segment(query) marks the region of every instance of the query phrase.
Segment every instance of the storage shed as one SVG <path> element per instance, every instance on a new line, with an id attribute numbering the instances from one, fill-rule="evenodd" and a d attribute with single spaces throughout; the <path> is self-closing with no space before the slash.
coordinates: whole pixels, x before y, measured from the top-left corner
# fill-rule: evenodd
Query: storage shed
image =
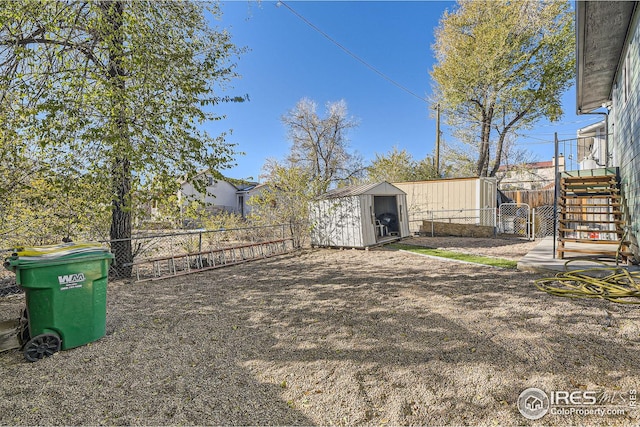
<path id="1" fill-rule="evenodd" d="M 363 248 L 409 236 L 408 216 L 406 206 L 406 195 L 402 190 L 387 182 L 346 187 L 333 190 L 326 193 L 315 200 L 311 205 L 310 214 L 312 224 L 311 243 L 315 246 Z"/>
<path id="2" fill-rule="evenodd" d="M 447 222 L 456 222 L 455 218 L 460 213 L 463 218 L 460 223 L 469 223 L 470 218 L 476 218 L 471 222 L 480 225 L 493 225 L 493 212 L 497 205 L 497 183 L 495 177 L 465 178 L 442 179 L 422 181 L 392 183 L 398 188 L 406 193 L 408 214 L 411 232 L 417 232 L 423 220 L 443 218 L 447 218 Z"/>

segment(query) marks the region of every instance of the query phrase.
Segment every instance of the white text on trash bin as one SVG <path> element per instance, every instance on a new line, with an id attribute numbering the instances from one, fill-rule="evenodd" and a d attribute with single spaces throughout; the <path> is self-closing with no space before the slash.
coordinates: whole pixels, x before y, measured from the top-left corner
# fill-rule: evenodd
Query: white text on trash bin
<path id="1" fill-rule="evenodd" d="M 85 280 L 85 275 L 82 273 L 75 273 L 77 274 L 64 275 L 58 276 L 58 280 L 61 287 L 60 290 L 66 290 L 76 288 L 81 288 Z"/>

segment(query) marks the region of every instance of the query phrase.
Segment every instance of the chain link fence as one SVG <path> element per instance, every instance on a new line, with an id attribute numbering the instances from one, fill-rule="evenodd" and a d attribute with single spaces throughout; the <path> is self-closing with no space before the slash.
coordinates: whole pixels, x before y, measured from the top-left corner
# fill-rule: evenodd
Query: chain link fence
<path id="1" fill-rule="evenodd" d="M 554 209 L 553 205 L 542 206 L 532 210 L 527 204 L 505 203 L 498 209 L 489 208 L 483 209 L 439 210 L 413 213 L 410 223 L 410 231 L 414 234 L 433 236 L 490 237 L 502 236 L 531 239 L 539 237 L 554 236 Z"/>
<path id="2" fill-rule="evenodd" d="M 210 230 L 202 229 L 185 231 L 181 230 L 167 230 L 163 232 L 139 232 L 131 239 L 105 240 L 94 239 L 109 247 L 118 260 L 127 260 L 119 265 L 112 265 L 110 269 L 110 277 L 115 278 L 126 278 L 131 277 L 133 263 L 156 257 L 180 255 L 191 253 L 230 248 L 243 245 L 283 239 L 292 239 L 294 234 L 298 231 L 295 224 L 276 224 L 276 225 Z M 16 285 L 15 274 L 2 268 L 0 272 L 0 297 L 21 293 L 21 288 Z M 16 250 L 14 248 L 0 249 L 0 255 L 3 260 Z"/>
<path id="3" fill-rule="evenodd" d="M 164 233 L 144 234 L 139 234 L 129 239 L 104 241 L 120 262 L 111 266 L 110 275 L 115 278 L 127 278 L 131 276 L 134 263 L 159 257 L 176 256 L 193 253 L 230 248 L 243 245 L 275 240 L 292 238 L 293 229 L 290 224 L 279 224 L 274 225 L 212 230 L 201 229 L 186 231 L 168 231 Z"/>
<path id="4" fill-rule="evenodd" d="M 467 237 L 493 237 L 495 231 L 496 221 L 496 210 L 492 208 L 484 209 L 435 210 L 432 211 L 418 212 L 412 212 L 410 223 L 410 231 L 415 234 L 423 234 L 432 236 L 441 235 L 447 235 Z"/>
<path id="5" fill-rule="evenodd" d="M 531 236 L 532 227 L 531 226 L 531 210 L 529 205 L 520 203 L 504 203 L 500 205 L 498 215 L 498 233 L 517 236 L 529 239 Z"/>
<path id="6" fill-rule="evenodd" d="M 21 288 L 17 286 L 15 279 L 15 274 L 5 269 L 0 264 L 0 297 L 5 297 L 11 295 L 18 294 L 23 292 Z M 9 257 L 12 253 L 13 249 L 8 248 L 4 249 L 0 249 L 0 262 L 4 262 L 5 258 Z"/>
<path id="7" fill-rule="evenodd" d="M 556 223 L 554 224 L 554 205 L 546 205 L 538 207 L 533 210 L 533 222 L 534 236 L 537 238 L 542 238 L 554 235 L 554 231 L 557 227 L 557 220 L 558 216 L 556 216 Z"/>

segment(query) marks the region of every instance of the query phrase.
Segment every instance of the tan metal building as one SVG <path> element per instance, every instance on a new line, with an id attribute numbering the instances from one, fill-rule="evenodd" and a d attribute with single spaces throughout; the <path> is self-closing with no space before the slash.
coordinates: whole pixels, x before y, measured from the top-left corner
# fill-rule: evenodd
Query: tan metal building
<path id="1" fill-rule="evenodd" d="M 489 225 L 493 218 L 493 212 L 497 205 L 497 183 L 495 177 L 458 178 L 394 183 L 392 184 L 406 193 L 410 232 L 417 232 L 423 220 L 432 220 L 445 219 L 450 222 L 470 223 L 470 221 L 479 225 Z M 460 221 L 455 220 L 460 217 Z"/>

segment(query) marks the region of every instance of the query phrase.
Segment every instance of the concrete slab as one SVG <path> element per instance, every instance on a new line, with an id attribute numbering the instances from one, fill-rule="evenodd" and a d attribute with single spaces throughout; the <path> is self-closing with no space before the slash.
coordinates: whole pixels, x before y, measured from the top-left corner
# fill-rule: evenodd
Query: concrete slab
<path id="1" fill-rule="evenodd" d="M 564 260 L 554 256 L 554 245 L 553 237 L 549 236 L 542 239 L 539 244 L 519 261 L 517 267 L 520 270 L 546 272 L 552 272 L 565 271 L 565 265 L 567 261 L 572 260 L 566 268 L 572 270 L 597 267 L 603 265 L 593 262 L 596 260 L 612 267 L 616 266 L 615 260 L 611 258 L 588 258 L 585 256 L 572 256 L 566 255 Z M 593 247 L 599 249 L 612 250 L 614 253 L 617 249 L 617 244 L 607 245 L 602 245 L 574 244 L 586 249 Z M 640 270 L 637 266 L 629 266 L 621 263 L 620 267 L 626 267 L 633 271 Z"/>

